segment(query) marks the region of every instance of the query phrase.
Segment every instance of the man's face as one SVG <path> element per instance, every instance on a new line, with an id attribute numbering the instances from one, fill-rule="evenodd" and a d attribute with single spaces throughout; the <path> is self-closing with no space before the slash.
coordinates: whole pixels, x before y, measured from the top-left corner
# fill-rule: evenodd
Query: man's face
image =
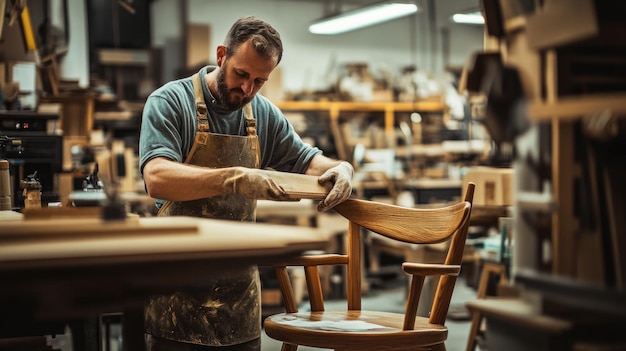
<path id="1" fill-rule="evenodd" d="M 217 86 L 219 98 L 224 106 L 233 111 L 240 109 L 246 104 L 251 101 L 268 79 L 270 74 L 277 64 L 275 59 L 266 59 L 258 55 L 252 46 L 250 42 L 244 42 L 234 54 L 227 59 L 224 57 L 217 75 Z"/>

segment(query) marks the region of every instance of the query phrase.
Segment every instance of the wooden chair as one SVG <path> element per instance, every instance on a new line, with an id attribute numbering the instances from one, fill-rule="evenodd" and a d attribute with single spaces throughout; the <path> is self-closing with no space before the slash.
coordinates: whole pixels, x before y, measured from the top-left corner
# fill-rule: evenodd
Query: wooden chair
<path id="1" fill-rule="evenodd" d="M 485 262 L 483 265 L 479 283 L 478 286 L 476 299 L 482 299 L 487 298 L 487 292 L 492 275 L 496 275 L 500 283 L 506 284 L 508 281 L 506 269 L 505 265 L 499 263 Z M 470 331 L 466 347 L 466 351 L 475 351 L 476 347 L 478 344 L 478 338 L 483 320 L 483 317 L 481 313 L 477 311 L 472 311 L 471 316 L 471 320 Z"/>
<path id="2" fill-rule="evenodd" d="M 267 317 L 264 322 L 265 333 L 270 337 L 283 342 L 281 351 L 295 351 L 299 345 L 336 350 L 444 350 L 448 331 L 444 324 L 463 255 L 475 185 L 471 182 L 467 188 L 464 201 L 446 207 L 431 209 L 409 208 L 363 200 L 349 199 L 334 209 L 349 220 L 347 254 L 329 254 L 304 256 L 291 262 L 283 262 L 275 265 L 286 312 Z M 408 262 L 402 264 L 403 270 L 412 276 L 411 287 L 408 296 L 405 313 L 395 313 L 380 311 L 366 311 L 361 309 L 362 227 L 390 238 L 410 243 L 427 244 L 452 240 L 444 264 L 431 264 Z M 347 265 L 347 310 L 337 311 L 325 311 L 322 291 L 318 273 L 318 265 Z M 287 266 L 304 266 L 311 312 L 299 312 L 293 297 Z M 441 275 L 429 318 L 416 316 L 417 307 L 425 276 Z"/>

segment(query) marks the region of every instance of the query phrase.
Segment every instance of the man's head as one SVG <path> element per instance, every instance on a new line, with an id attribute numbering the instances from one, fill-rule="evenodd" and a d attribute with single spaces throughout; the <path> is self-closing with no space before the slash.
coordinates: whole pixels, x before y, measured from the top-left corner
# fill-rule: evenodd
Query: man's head
<path id="1" fill-rule="evenodd" d="M 229 31 L 223 45 L 219 45 L 217 49 L 217 63 L 219 67 L 217 77 L 217 93 L 222 104 L 232 110 L 240 109 L 254 97 L 269 78 L 270 74 L 281 60 L 283 50 L 280 35 L 271 25 L 255 17 L 245 17 L 236 21 Z"/>
<path id="2" fill-rule="evenodd" d="M 227 34 L 223 45 L 227 48 L 226 59 L 234 54 L 241 45 L 249 40 L 251 40 L 256 52 L 262 57 L 268 59 L 275 59 L 277 65 L 282 57 L 283 49 L 280 35 L 277 30 L 268 23 L 256 17 L 251 16 L 241 18 L 234 23 Z"/>

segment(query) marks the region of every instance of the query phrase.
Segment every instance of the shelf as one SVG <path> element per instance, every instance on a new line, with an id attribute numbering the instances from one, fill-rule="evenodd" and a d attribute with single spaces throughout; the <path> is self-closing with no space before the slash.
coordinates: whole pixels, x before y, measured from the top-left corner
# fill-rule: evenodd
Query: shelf
<path id="1" fill-rule="evenodd" d="M 282 111 L 305 111 L 328 112 L 330 130 L 333 135 L 337 149 L 338 158 L 345 160 L 351 159 L 349 148 L 344 141 L 339 121 L 340 117 L 343 112 L 382 112 L 384 115 L 384 130 L 387 136 L 393 136 L 395 132 L 397 112 L 420 112 L 424 113 L 428 112 L 444 114 L 446 108 L 444 102 L 440 97 L 436 99 L 426 99 L 413 102 L 358 102 L 336 101 L 289 101 L 277 102 L 276 104 Z"/>
<path id="2" fill-rule="evenodd" d="M 275 103 L 281 110 L 300 111 L 328 111 L 332 120 L 338 119 L 342 111 L 371 112 L 385 112 L 385 127 L 386 131 L 393 131 L 395 121 L 394 116 L 395 112 L 441 112 L 445 110 L 445 105 L 441 99 L 434 99 L 432 100 L 422 100 L 415 102 L 366 102 L 322 101 L 286 101 Z"/>
<path id="3" fill-rule="evenodd" d="M 442 101 L 438 99 L 436 100 L 421 100 L 414 103 L 412 102 L 356 102 L 334 101 L 286 101 L 275 103 L 279 108 L 285 110 L 321 110 L 354 111 L 384 111 L 391 110 L 401 112 L 426 111 L 438 112 L 445 108 Z"/>
<path id="4" fill-rule="evenodd" d="M 534 102 L 529 105 L 528 114 L 531 120 L 537 121 L 558 119 L 563 120 L 573 120 L 588 116 L 592 116 L 606 109 L 610 109 L 612 112 L 617 114 L 626 112 L 626 93 L 616 93 L 614 94 L 591 95 L 583 96 L 576 96 L 559 98 L 555 103 L 539 102 Z"/>

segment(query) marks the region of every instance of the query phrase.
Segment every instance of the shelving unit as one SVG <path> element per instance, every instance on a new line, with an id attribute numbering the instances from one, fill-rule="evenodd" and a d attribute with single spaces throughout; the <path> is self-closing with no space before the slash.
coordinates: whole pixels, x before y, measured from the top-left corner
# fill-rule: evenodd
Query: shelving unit
<path id="1" fill-rule="evenodd" d="M 338 158 L 345 160 L 350 160 L 351 158 L 347 149 L 340 127 L 340 118 L 347 113 L 358 112 L 382 113 L 385 135 L 389 138 L 393 137 L 397 123 L 397 114 L 402 112 L 407 113 L 417 112 L 424 113 L 445 114 L 447 108 L 441 98 L 431 100 L 427 99 L 414 102 L 356 102 L 334 101 L 288 101 L 278 102 L 277 105 L 283 112 L 318 112 L 328 116 L 328 121 L 329 127 L 334 139 Z"/>
<path id="2" fill-rule="evenodd" d="M 384 124 L 386 132 L 392 132 L 394 128 L 396 112 L 442 112 L 446 109 L 442 99 L 434 99 L 432 100 L 421 100 L 414 103 L 410 102 L 351 102 L 329 101 L 286 101 L 277 103 L 277 106 L 284 111 L 327 111 L 332 121 L 337 121 L 342 112 L 384 112 Z"/>
<path id="3" fill-rule="evenodd" d="M 626 21 L 614 14 L 626 9 L 622 3 L 587 0 L 580 0 L 575 3 L 590 11 L 576 10 L 568 3 L 557 1 L 536 2 L 537 8 L 521 17 L 504 18 L 500 35 L 492 49 L 501 54 L 503 64 L 516 69 L 523 81 L 524 97 L 528 103 L 526 115 L 532 126 L 530 130 L 516 140 L 518 151 L 515 163 L 516 191 L 512 282 L 522 290 L 522 298 L 511 301 L 485 300 L 468 303 L 468 307 L 473 311 L 485 314 L 487 318 L 487 345 L 488 349 L 615 350 L 626 348 L 626 338 L 618 332 L 626 323 L 626 261 L 623 256 L 626 249 L 626 221 L 623 214 L 626 209 L 626 187 L 622 185 L 626 172 L 626 137 L 626 81 L 622 78 L 626 68 L 626 42 L 614 35 L 616 29 L 626 29 Z M 553 331 L 547 326 L 538 327 L 534 323 L 545 320 L 563 327 Z"/>

